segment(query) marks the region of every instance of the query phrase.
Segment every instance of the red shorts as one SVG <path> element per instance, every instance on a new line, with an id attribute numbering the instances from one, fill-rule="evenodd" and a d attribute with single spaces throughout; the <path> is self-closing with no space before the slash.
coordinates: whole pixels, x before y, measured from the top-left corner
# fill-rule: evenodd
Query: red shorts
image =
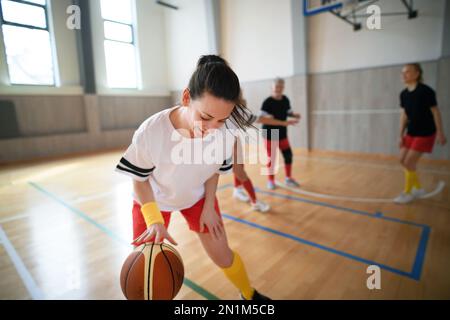
<path id="1" fill-rule="evenodd" d="M 181 213 L 187 222 L 190 229 L 195 232 L 200 233 L 200 218 L 203 208 L 205 198 L 203 198 L 200 200 L 191 207 L 186 209 L 180 210 Z M 140 204 L 135 201 L 133 203 L 132 215 L 133 219 L 133 239 L 135 239 L 141 235 L 147 229 L 145 221 L 142 214 Z M 161 211 L 164 219 L 166 229 L 168 228 L 170 221 L 171 212 Z M 216 197 L 214 206 L 216 212 L 222 220 L 221 216 L 217 198 Z M 205 226 L 203 233 L 209 233 L 208 228 Z"/>
<path id="2" fill-rule="evenodd" d="M 265 144 L 267 153 L 269 159 L 268 160 L 267 166 L 269 169 L 269 173 L 270 175 L 274 175 L 275 166 L 276 148 L 274 147 L 277 147 L 282 151 L 290 149 L 290 146 L 288 138 L 284 138 L 286 139 L 278 140 L 272 140 L 264 139 Z M 290 164 L 292 163 L 288 163 L 286 164 Z"/>
<path id="3" fill-rule="evenodd" d="M 278 143 L 278 146 L 282 151 L 290 148 L 289 140 L 286 138 L 278 141 L 276 140 L 273 141 L 274 143 Z M 271 157 L 272 153 L 273 145 L 272 140 L 264 139 L 264 140 L 266 146 L 266 150 L 269 157 Z"/>
<path id="4" fill-rule="evenodd" d="M 435 144 L 436 134 L 429 136 L 413 136 L 407 135 L 403 137 L 403 145 L 405 148 L 414 150 L 419 152 L 426 153 L 431 153 Z"/>

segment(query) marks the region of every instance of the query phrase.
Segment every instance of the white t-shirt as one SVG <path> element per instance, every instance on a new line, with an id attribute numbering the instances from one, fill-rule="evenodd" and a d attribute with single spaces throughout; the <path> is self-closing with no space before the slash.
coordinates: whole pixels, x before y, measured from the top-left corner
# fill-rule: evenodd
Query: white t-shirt
<path id="1" fill-rule="evenodd" d="M 183 137 L 173 126 L 169 118 L 170 112 L 179 107 L 174 107 L 155 114 L 143 122 L 134 134 L 132 142 L 116 167 L 116 171 L 127 175 L 138 181 L 149 181 L 154 193 L 155 200 L 161 211 L 174 211 L 189 208 L 204 197 L 205 191 L 204 183 L 216 173 L 223 174 L 231 172 L 233 163 L 232 159 L 235 136 L 234 130 L 236 126 L 229 120 L 219 129 L 203 138 L 195 138 L 191 139 Z"/>

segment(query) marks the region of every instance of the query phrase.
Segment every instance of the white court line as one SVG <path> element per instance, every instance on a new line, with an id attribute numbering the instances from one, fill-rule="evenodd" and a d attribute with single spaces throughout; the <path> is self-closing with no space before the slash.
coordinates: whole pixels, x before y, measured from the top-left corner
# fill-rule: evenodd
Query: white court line
<path id="1" fill-rule="evenodd" d="M 0 243 L 2 243 L 6 251 L 14 265 L 18 273 L 27 289 L 33 300 L 44 300 L 44 295 L 40 289 L 37 285 L 18 254 L 9 240 L 6 234 L 0 225 Z"/>
<path id="2" fill-rule="evenodd" d="M 2 224 L 8 222 L 17 220 L 30 217 L 30 214 L 20 214 L 18 215 L 14 215 L 0 219 L 0 224 Z"/>
<path id="3" fill-rule="evenodd" d="M 395 171 L 404 171 L 399 165 L 392 165 L 374 164 L 366 163 L 362 161 L 354 161 L 342 159 L 330 158 L 319 158 L 319 157 L 299 155 L 299 157 L 305 159 L 314 161 L 318 161 L 336 163 L 342 163 L 346 164 L 357 165 L 363 167 L 379 168 L 384 169 Z M 450 171 L 439 170 L 429 169 L 423 168 L 425 169 L 420 169 L 420 172 L 437 174 L 444 175 L 450 175 Z"/>
<path id="4" fill-rule="evenodd" d="M 440 181 L 437 186 L 433 191 L 426 194 L 420 197 L 420 199 L 425 199 L 433 197 L 443 191 L 443 190 L 445 186 L 445 182 L 441 181 Z"/>
<path id="5" fill-rule="evenodd" d="M 276 181 L 276 185 L 280 187 L 296 193 L 318 198 L 334 200 L 341 200 L 354 202 L 377 203 L 392 203 L 394 198 L 367 198 L 353 197 L 333 195 L 323 194 L 309 191 L 298 188 L 289 187 L 283 183 Z M 438 194 L 443 190 L 445 186 L 445 182 L 440 181 L 435 189 L 419 198 L 424 199 L 430 198 Z"/>

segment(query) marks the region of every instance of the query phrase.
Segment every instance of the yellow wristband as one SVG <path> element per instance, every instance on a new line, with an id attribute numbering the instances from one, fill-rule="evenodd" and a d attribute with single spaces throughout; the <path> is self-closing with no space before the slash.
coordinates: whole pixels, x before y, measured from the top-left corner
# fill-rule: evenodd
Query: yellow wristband
<path id="1" fill-rule="evenodd" d="M 150 202 L 141 206 L 141 211 L 147 226 L 148 227 L 154 224 L 155 224 L 159 223 L 164 224 L 164 220 L 162 215 L 158 207 L 156 202 Z"/>

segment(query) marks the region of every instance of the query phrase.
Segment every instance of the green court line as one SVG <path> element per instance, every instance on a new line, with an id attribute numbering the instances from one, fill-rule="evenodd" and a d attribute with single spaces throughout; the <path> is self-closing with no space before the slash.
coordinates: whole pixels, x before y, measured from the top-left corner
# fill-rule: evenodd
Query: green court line
<path id="1" fill-rule="evenodd" d="M 123 245 L 130 246 L 129 242 L 119 236 L 114 232 L 90 217 L 82 211 L 72 206 L 52 193 L 48 191 L 39 185 L 31 181 L 27 183 L 34 188 L 52 199 L 65 207 L 83 219 L 96 227 L 113 239 Z M 183 283 L 194 291 L 208 300 L 220 300 L 218 297 L 208 291 L 189 279 L 185 277 Z"/>
<path id="2" fill-rule="evenodd" d="M 221 299 L 206 290 L 192 281 L 186 278 L 184 278 L 184 284 L 189 287 L 194 291 L 206 298 L 208 300 L 219 300 Z"/>

